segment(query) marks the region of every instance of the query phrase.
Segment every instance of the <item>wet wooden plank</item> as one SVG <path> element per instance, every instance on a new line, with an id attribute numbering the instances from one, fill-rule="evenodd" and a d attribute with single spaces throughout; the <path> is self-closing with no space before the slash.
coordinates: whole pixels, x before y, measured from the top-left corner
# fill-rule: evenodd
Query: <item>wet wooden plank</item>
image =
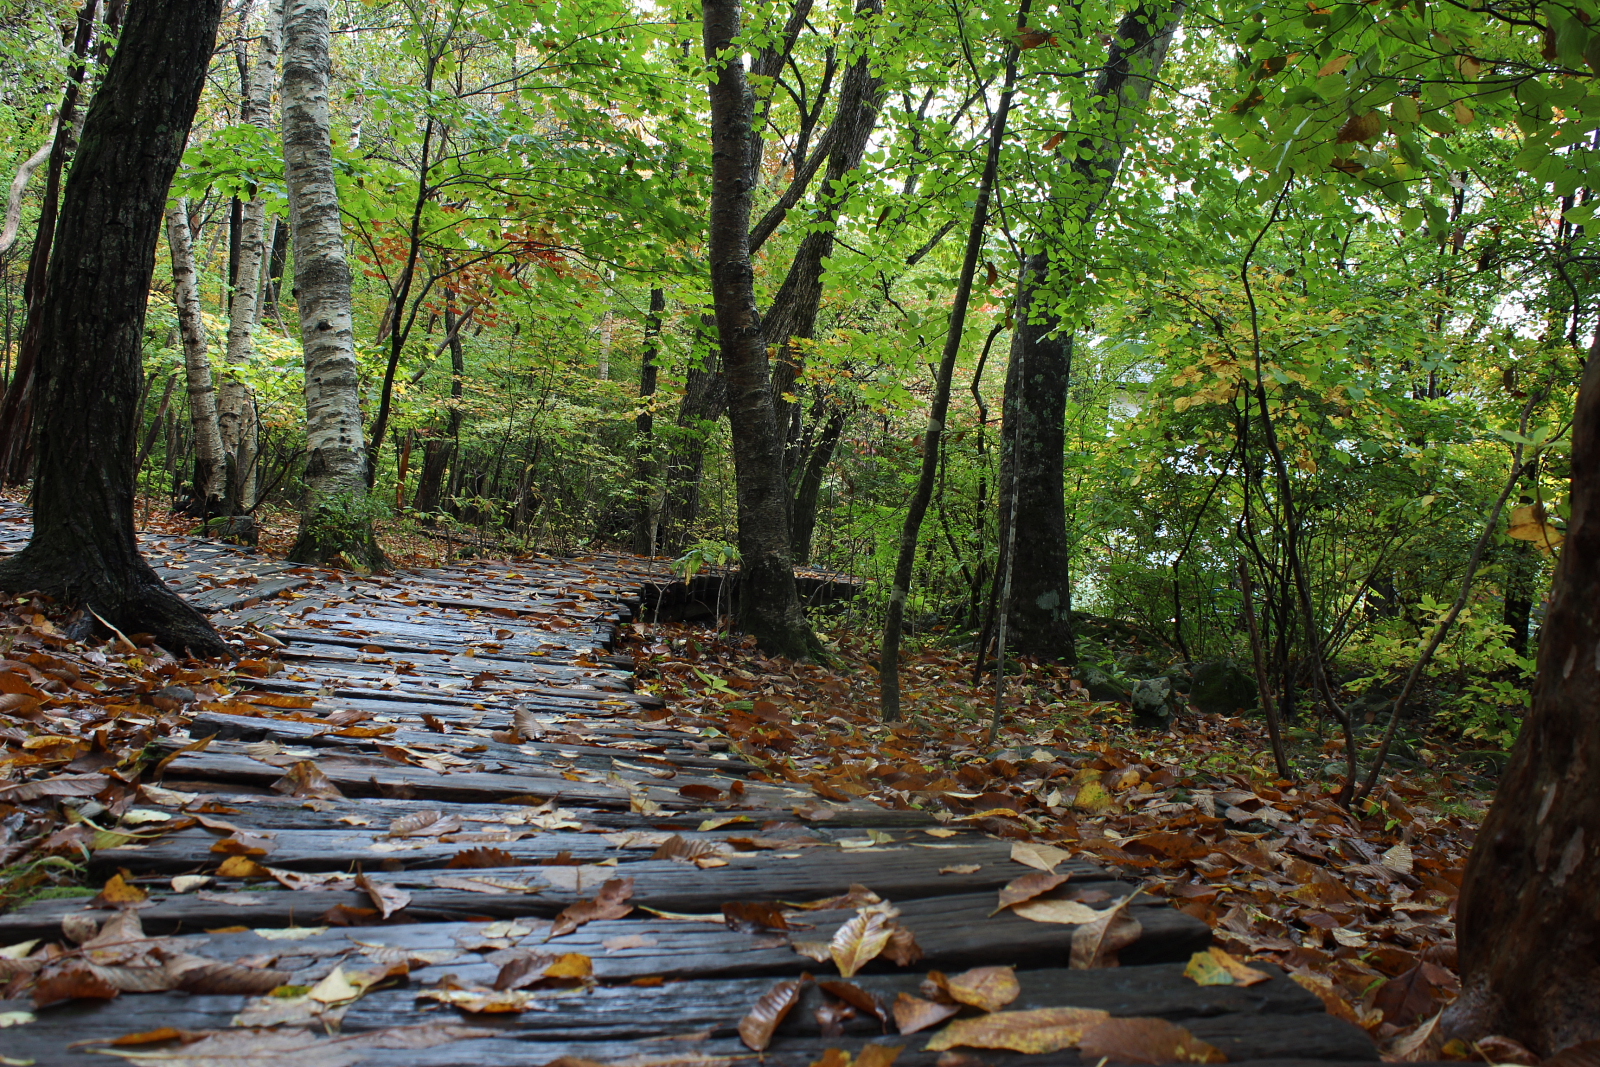
<path id="1" fill-rule="evenodd" d="M 771 982 L 763 979 L 690 980 L 650 988 L 602 985 L 579 995 L 550 999 L 552 1010 L 497 1017 L 470 1017 L 416 1001 L 416 991 L 447 971 L 465 979 L 467 973 L 453 964 L 417 972 L 411 986 L 368 994 L 345 1014 L 341 1031 L 361 1034 L 391 1026 L 457 1020 L 498 1031 L 496 1037 L 443 1046 L 452 1058 L 424 1062 L 491 1064 L 540 1063 L 564 1054 L 605 1061 L 626 1049 L 636 1055 L 653 1040 L 662 1052 L 754 1058 L 735 1038 L 738 1021 Z M 1236 1063 L 1295 1055 L 1305 1062 L 1376 1062 L 1376 1049 L 1360 1029 L 1323 1015 L 1315 998 L 1281 975 L 1250 989 L 1195 986 L 1182 977 L 1178 965 L 1158 965 L 1089 972 L 1054 969 L 1019 973 L 1022 992 L 1012 1009 L 1070 1006 L 1104 1009 L 1116 1016 L 1155 1016 L 1175 1022 L 1222 1049 Z M 185 1029 L 223 1029 L 247 1000 L 242 996 L 130 995 L 92 1012 L 71 1005 L 45 1011 L 37 1024 L 10 1032 L 18 1040 L 7 1054 L 17 1056 L 55 1054 L 70 1040 L 113 1037 L 136 1030 L 152 1017 Z M 856 1049 L 869 1042 L 905 1046 L 900 1062 L 933 1063 L 938 1053 L 924 1053 L 930 1033 L 887 1035 L 870 1019 L 848 1021 L 843 1037 L 822 1038 L 815 1014 L 823 995 L 813 986 L 778 1031 L 765 1062 L 810 1065 L 828 1047 Z M 914 993 L 921 975 L 860 975 L 856 984 L 890 1001 L 900 992 Z M 1033 1058 L 986 1050 L 979 1054 L 985 1063 L 1074 1063 L 1073 1052 Z M 74 1059 L 80 1052 L 40 1062 L 105 1064 L 104 1058 Z M 383 1053 L 382 1063 L 412 1062 Z"/>

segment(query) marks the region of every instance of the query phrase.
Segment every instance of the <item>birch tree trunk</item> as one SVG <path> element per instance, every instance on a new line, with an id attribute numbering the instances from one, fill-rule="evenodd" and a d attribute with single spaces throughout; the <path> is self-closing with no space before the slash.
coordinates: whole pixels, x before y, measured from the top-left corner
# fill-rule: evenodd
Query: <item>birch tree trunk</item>
<path id="1" fill-rule="evenodd" d="M 283 134 L 294 260 L 294 278 L 304 354 L 307 425 L 306 497 L 298 539 L 288 558 L 297 562 L 378 568 L 385 559 L 374 537 L 365 476 L 366 466 L 351 307 L 351 274 L 344 247 L 332 155 L 328 86 L 331 70 L 328 0 L 286 0 L 284 29 Z"/>
<path id="2" fill-rule="evenodd" d="M 142 558 L 134 536 L 134 512 L 145 312 L 169 187 L 181 158 L 213 51 L 222 0 L 141 0 L 132 6 L 107 73 L 85 119 L 80 148 L 65 183 L 42 302 L 38 309 L 37 413 L 34 424 L 36 467 L 32 537 L 24 550 L 0 563 L 0 589 L 45 591 L 62 600 L 82 604 L 125 632 L 148 631 L 171 652 L 220 657 L 229 650 L 204 616 L 173 593 Z"/>
<path id="3" fill-rule="evenodd" d="M 207 520 L 222 513 L 227 476 L 226 462 L 218 421 L 217 398 L 209 360 L 187 203 L 179 198 L 167 211 L 167 224 L 175 298 L 184 352 L 187 387 L 196 448 L 196 485 L 200 518 Z"/>
<path id="4" fill-rule="evenodd" d="M 226 504 L 230 515 L 242 515 L 255 505 L 258 479 L 259 426 L 252 391 L 234 372 L 224 375 L 217 404 L 219 426 L 227 460 Z M 248 364 L 253 353 L 253 336 L 260 319 L 262 266 L 265 258 L 266 202 L 258 195 L 243 205 L 238 232 L 238 256 L 231 300 L 226 362 L 230 369 Z M 276 88 L 284 7 L 284 0 L 274 0 L 267 7 L 254 67 L 249 77 L 241 112 L 242 121 L 267 130 L 272 122 L 272 98 Z"/>

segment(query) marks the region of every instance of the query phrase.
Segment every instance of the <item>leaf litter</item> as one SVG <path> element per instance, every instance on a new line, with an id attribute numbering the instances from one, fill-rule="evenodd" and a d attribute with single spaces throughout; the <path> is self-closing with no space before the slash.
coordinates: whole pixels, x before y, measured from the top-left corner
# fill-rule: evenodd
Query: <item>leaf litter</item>
<path id="1" fill-rule="evenodd" d="M 1144 891 L 1206 922 L 1229 959 L 1273 962 L 1322 999 L 1332 1013 L 1360 1024 L 1390 1051 L 1457 994 L 1454 912 L 1464 861 L 1484 812 L 1489 784 L 1431 740 L 1432 766 L 1404 774 L 1395 772 L 1354 812 L 1334 803 L 1338 779 L 1280 780 L 1272 769 L 1263 724 L 1251 718 L 1184 712 L 1165 733 L 1135 731 L 1127 705 L 1093 702 L 1067 669 L 1025 662 L 995 747 L 980 746 L 990 693 L 972 684 L 972 656 L 930 645 L 906 656 L 903 677 L 907 722 L 888 726 L 878 717 L 875 635 L 845 631 L 830 634 L 831 663 L 799 663 L 762 655 L 748 639 L 715 635 L 689 624 L 652 624 L 623 632 L 645 688 L 667 699 L 667 708 L 641 710 L 639 718 L 731 740 L 734 753 L 762 768 L 752 779 L 811 789 L 834 805 L 866 798 L 893 809 L 923 808 L 946 823 L 934 839 L 974 830 L 1015 841 L 1014 861 L 1031 868 L 1003 890 L 997 906 L 1041 922 L 1086 919 L 1089 914 L 1041 879 L 1071 857 L 1144 881 Z M 1135 919 L 1114 907 L 1095 913 L 1100 928 L 1081 935 L 1075 955 L 1087 963 L 1110 964 Z M 796 942 L 796 950 L 826 961 L 817 942 Z M 1220 962 L 1205 975 L 1233 974 Z M 1044 898 L 1032 914 L 1017 907 Z"/>

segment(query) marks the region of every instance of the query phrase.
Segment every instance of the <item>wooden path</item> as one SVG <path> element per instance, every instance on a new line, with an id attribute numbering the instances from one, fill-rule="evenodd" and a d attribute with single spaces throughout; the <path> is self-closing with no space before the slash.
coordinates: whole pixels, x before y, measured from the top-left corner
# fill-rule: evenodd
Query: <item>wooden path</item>
<path id="1" fill-rule="evenodd" d="M 797 952 L 793 943 L 828 941 L 865 900 L 834 900 L 861 886 L 895 906 L 923 956 L 905 967 L 879 956 L 853 980 L 882 1004 L 918 990 L 928 972 L 1013 964 L 1022 989 L 1007 1011 L 1069 1006 L 1175 1021 L 1237 1062 L 1377 1061 L 1365 1032 L 1325 1014 L 1319 999 L 1278 973 L 1256 986 L 1200 986 L 1182 975 L 1190 955 L 1210 943 L 1205 925 L 1144 897 L 1127 906 L 1142 928 L 1116 969 L 1068 969 L 1075 926 L 993 913 L 998 889 L 1030 870 L 1011 858 L 1012 845 L 924 814 L 826 803 L 807 792 L 760 782 L 724 739 L 674 729 L 656 697 L 634 692 L 628 663 L 607 652 L 643 581 L 661 577 L 646 561 L 609 557 L 482 563 L 366 579 L 272 562 L 232 547 L 178 537 L 148 537 L 144 547 L 163 575 L 222 624 L 256 631 L 255 684 L 196 714 L 186 736 L 168 738 L 161 786 L 144 788 L 139 807 L 181 827 L 155 837 L 108 841 L 91 861 L 97 878 L 118 873 L 151 894 L 133 914 L 169 957 L 242 963 L 250 989 L 319 985 L 337 970 L 392 972 L 358 1000 L 298 1019 L 356 1039 L 294 1052 L 284 1035 L 260 1034 L 261 1055 L 223 1063 L 447 1065 L 705 1064 L 757 1059 L 739 1038 L 739 1022 L 777 981 L 809 973 L 826 982 L 836 969 Z M 163 1028 L 219 1031 L 265 1019 L 274 997 L 168 990 L 42 1007 L 35 1022 L 0 1030 L 0 1055 L 43 1065 L 107 1064 L 94 1043 Z M 776 1033 L 764 1062 L 798 1067 L 870 1043 L 904 1046 L 898 1064 L 1078 1063 L 1076 1050 L 1034 1056 L 984 1049 L 925 1051 L 932 1029 L 908 1036 L 811 983 Z M 508 961 L 574 953 L 590 960 L 574 988 L 501 993 L 530 1002 L 521 1012 L 469 1013 L 443 1002 L 504 983 Z M 42 901 L 0 916 L 0 946 L 35 938 L 82 941 L 118 915 L 75 899 Z M 1067 859 L 1056 870 L 1072 877 L 1050 895 L 1108 908 L 1136 888 L 1087 863 Z M 362 1046 L 359 1037 L 426 1022 L 471 1027 L 433 1047 Z M 0 511 L 0 550 L 15 550 L 27 537 L 26 513 Z M 724 906 L 832 901 L 820 910 L 737 909 Z M 0 1018 L 33 1002 L 0 1000 Z M 563 933 L 574 917 L 602 916 Z"/>

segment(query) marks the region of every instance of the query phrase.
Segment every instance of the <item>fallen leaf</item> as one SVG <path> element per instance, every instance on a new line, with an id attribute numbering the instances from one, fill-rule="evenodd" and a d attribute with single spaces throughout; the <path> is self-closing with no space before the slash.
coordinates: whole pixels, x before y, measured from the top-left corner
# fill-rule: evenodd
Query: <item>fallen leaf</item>
<path id="1" fill-rule="evenodd" d="M 1269 980 L 1271 976 L 1263 972 L 1249 967 L 1222 949 L 1213 947 L 1193 954 L 1183 974 L 1201 986 L 1227 985 L 1247 986 Z"/>
<path id="2" fill-rule="evenodd" d="M 1055 847 L 1029 842 L 1013 842 L 1009 857 L 1014 861 L 1047 873 L 1053 873 L 1056 866 L 1070 857 L 1069 853 Z"/>
<path id="3" fill-rule="evenodd" d="M 1075 969 L 1085 969 L 1118 966 L 1117 952 L 1137 941 L 1142 934 L 1142 925 L 1126 909 L 1135 894 L 1124 898 L 1111 908 L 1099 913 L 1099 918 L 1092 922 L 1079 926 L 1073 933 L 1069 965 Z"/>
<path id="4" fill-rule="evenodd" d="M 415 837 L 434 837 L 457 832 L 462 828 L 458 818 L 438 810 L 426 810 L 399 817 L 391 822 L 387 836 L 392 839 Z"/>
<path id="5" fill-rule="evenodd" d="M 623 918 L 634 909 L 628 901 L 633 893 L 634 878 L 628 877 L 605 881 L 594 900 L 580 901 L 566 908 L 558 914 L 549 937 L 552 938 L 566 934 L 591 921 Z"/>
<path id="6" fill-rule="evenodd" d="M 659 943 L 656 938 L 635 934 L 605 939 L 601 942 L 603 948 L 608 952 L 614 952 L 629 949 L 654 947 Z"/>
<path id="7" fill-rule="evenodd" d="M 999 891 L 998 904 L 993 914 L 1019 903 L 1029 900 L 1053 889 L 1068 881 L 1071 875 L 1037 872 L 1021 876 L 1009 883 Z"/>
<path id="8" fill-rule="evenodd" d="M 241 1029 L 184 1032 L 185 1045 L 165 1053 L 133 1048 L 106 1047 L 103 1052 L 150 1064 L 169 1064 L 178 1067 L 214 1067 L 225 1064 L 240 1067 L 268 1067 L 281 1063 L 302 1067 L 350 1067 L 367 1059 L 367 1049 L 422 1049 L 462 1040 L 495 1035 L 494 1031 L 431 1023 L 331 1037 L 305 1030 Z"/>
<path id="9" fill-rule="evenodd" d="M 959 874 L 963 875 L 975 873 L 982 869 L 980 864 L 958 864 L 940 868 L 939 867 L 938 874 Z"/>
<path id="10" fill-rule="evenodd" d="M 0 1029 L 27 1024 L 35 1021 L 36 1017 L 32 1012 L 22 1010 L 0 1011 Z"/>
<path id="11" fill-rule="evenodd" d="M 417 992 L 418 999 L 428 999 L 447 1004 L 472 1014 L 490 1014 L 521 1013 L 534 1007 L 538 998 L 538 992 L 527 990 L 430 989 Z"/>
<path id="12" fill-rule="evenodd" d="M 796 979 L 780 981 L 759 998 L 738 1025 L 739 1036 L 746 1046 L 757 1052 L 765 1050 L 770 1043 L 775 1030 L 798 1002 L 803 988 L 809 981 L 809 975 Z"/>
<path id="13" fill-rule="evenodd" d="M 127 883 L 121 873 L 111 876 L 100 892 L 89 903 L 95 907 L 121 908 L 143 903 L 149 898 L 149 892 L 141 887 Z"/>
<path id="14" fill-rule="evenodd" d="M 882 953 L 887 946 L 894 931 L 893 916 L 875 906 L 860 909 L 855 917 L 843 924 L 836 932 L 830 942 L 830 956 L 844 978 L 853 977 L 862 967 Z"/>
<path id="15" fill-rule="evenodd" d="M 432 880 L 434 885 L 441 888 L 500 895 L 519 893 L 536 893 L 542 891 L 542 886 L 526 881 L 484 875 L 470 876 L 455 876 L 443 874 L 434 874 Z"/>
<path id="16" fill-rule="evenodd" d="M 1109 1013 L 1101 1010 L 1070 1007 L 1056 1007 L 1026 1011 L 998 1012 L 975 1018 L 957 1020 L 929 1040 L 926 1050 L 939 1051 L 961 1046 L 1009 1050 L 1032 1054 L 1054 1052 L 1077 1045 L 1086 1032 L 1109 1020 Z"/>
<path id="17" fill-rule="evenodd" d="M 122 991 L 86 961 L 79 959 L 70 959 L 43 971 L 31 990 L 35 1007 L 42 1007 L 62 1001 L 80 998 L 93 999 L 113 999 Z"/>
<path id="18" fill-rule="evenodd" d="M 1087 1031 L 1078 1042 L 1080 1059 L 1085 1063 L 1106 1059 L 1123 1063 L 1163 1064 L 1168 1063 L 1225 1063 L 1228 1059 L 1215 1047 L 1194 1037 L 1189 1031 L 1164 1019 L 1132 1017 L 1110 1019 Z"/>
<path id="19" fill-rule="evenodd" d="M 366 892 L 378 910 L 380 919 L 387 919 L 396 912 L 405 908 L 411 902 L 411 894 L 397 887 L 373 881 L 364 873 L 357 876 L 355 880 L 356 886 Z"/>
<path id="20" fill-rule="evenodd" d="M 678 790 L 678 794 L 688 799 L 705 802 L 711 802 L 719 800 L 724 797 L 723 791 L 713 786 L 697 783 L 691 783 L 681 786 Z"/>
<path id="21" fill-rule="evenodd" d="M 167 961 L 166 970 L 173 979 L 173 988 L 195 994 L 238 995 L 261 995 L 289 982 L 291 978 L 290 972 L 263 968 L 248 967 L 228 961 L 185 955 Z"/>
<path id="22" fill-rule="evenodd" d="M 941 987 L 954 1000 L 987 1012 L 996 1012 L 1014 1000 L 1021 992 L 1013 967 L 1007 966 L 988 966 L 971 969 L 945 979 Z"/>
<path id="23" fill-rule="evenodd" d="M 781 910 L 777 905 L 766 903 L 729 902 L 722 905 L 722 911 L 728 928 L 746 932 L 787 931 L 790 927 Z"/>
<path id="24" fill-rule="evenodd" d="M 329 799 L 343 799 L 344 795 L 337 787 L 312 760 L 301 760 L 290 767 L 282 778 L 272 783 L 271 787 L 274 791 L 292 796 Z"/>
<path id="25" fill-rule="evenodd" d="M 1015 906 L 1010 910 L 1017 915 L 1035 922 L 1065 924 L 1090 924 L 1100 919 L 1104 912 L 1075 901 L 1057 900 L 1031 900 Z"/>
<path id="26" fill-rule="evenodd" d="M 446 865 L 446 869 L 483 869 L 516 866 L 521 865 L 522 861 L 518 860 L 514 855 L 502 849 L 483 847 L 458 852 Z"/>
<path id="27" fill-rule="evenodd" d="M 717 842 L 702 839 L 690 841 L 675 833 L 659 845 L 650 858 L 654 860 L 673 860 L 683 862 L 694 862 L 704 858 L 715 856 L 720 850 Z"/>
<path id="28" fill-rule="evenodd" d="M 591 957 L 578 953 L 569 953 L 558 956 L 527 950 L 512 950 L 514 954 L 503 961 L 493 987 L 497 991 L 526 988 L 544 980 L 584 980 L 594 976 Z"/>
<path id="29" fill-rule="evenodd" d="M 890 1011 L 878 995 L 854 983 L 838 980 L 825 980 L 818 982 L 819 988 L 825 992 L 844 1001 L 857 1009 L 868 1013 L 882 1020 L 886 1020 L 890 1016 Z"/>
<path id="30" fill-rule="evenodd" d="M 172 878 L 169 883 L 174 892 L 184 894 L 211 884 L 214 880 L 211 876 L 199 875 L 180 875 Z"/>

